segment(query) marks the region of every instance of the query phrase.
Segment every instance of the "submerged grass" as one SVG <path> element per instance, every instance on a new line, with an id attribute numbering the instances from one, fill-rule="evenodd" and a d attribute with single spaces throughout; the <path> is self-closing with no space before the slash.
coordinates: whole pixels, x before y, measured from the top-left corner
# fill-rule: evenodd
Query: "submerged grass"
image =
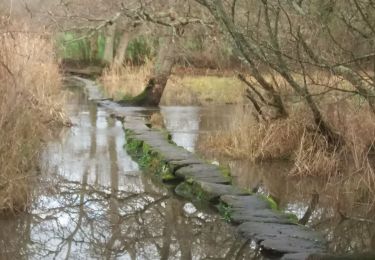
<path id="1" fill-rule="evenodd" d="M 53 47 L 47 36 L 43 37 L 29 34 L 3 33 L 0 37 L 0 84 L 0 127 L 1 131 L 0 138 L 0 212 L 15 212 L 25 210 L 29 204 L 34 178 L 38 171 L 39 157 L 43 138 L 49 133 L 51 126 L 64 120 L 64 116 L 61 107 L 61 103 L 57 97 L 61 81 L 58 66 L 54 59 Z"/>

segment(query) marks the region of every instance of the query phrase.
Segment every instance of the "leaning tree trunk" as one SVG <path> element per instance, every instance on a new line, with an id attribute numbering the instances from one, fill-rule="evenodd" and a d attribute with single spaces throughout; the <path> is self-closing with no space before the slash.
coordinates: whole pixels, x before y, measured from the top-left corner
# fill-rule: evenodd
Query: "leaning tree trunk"
<path id="1" fill-rule="evenodd" d="M 178 36 L 174 37 L 171 35 L 159 38 L 159 50 L 157 56 L 156 62 L 151 76 L 148 81 L 147 85 L 145 89 L 142 93 L 130 100 L 124 102 L 129 104 L 143 106 L 158 106 L 160 102 L 162 95 L 176 60 L 176 55 L 177 45 L 176 41 L 178 41 Z"/>
<path id="2" fill-rule="evenodd" d="M 114 66 L 119 67 L 124 63 L 125 59 L 126 50 L 131 38 L 131 33 L 125 30 L 125 31 L 122 32 L 119 43 L 116 49 L 116 54 L 114 60 Z"/>
<path id="3" fill-rule="evenodd" d="M 105 38 L 105 47 L 103 57 L 103 62 L 109 65 L 110 63 L 111 65 L 113 61 L 114 51 L 114 46 L 115 32 L 115 28 L 116 28 L 115 24 L 111 24 L 106 27 Z"/>

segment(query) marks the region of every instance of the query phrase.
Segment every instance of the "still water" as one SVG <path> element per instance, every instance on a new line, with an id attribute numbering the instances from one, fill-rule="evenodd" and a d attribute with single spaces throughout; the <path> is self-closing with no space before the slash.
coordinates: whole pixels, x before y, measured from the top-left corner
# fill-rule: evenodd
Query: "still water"
<path id="1" fill-rule="evenodd" d="M 263 259 L 254 245 L 235 236 L 234 228 L 223 221 L 218 214 L 209 210 L 199 210 L 192 204 L 177 197 L 168 189 L 152 181 L 146 173 L 140 172 L 138 165 L 131 159 L 123 148 L 125 141 L 124 131 L 120 122 L 110 117 L 105 110 L 86 100 L 85 95 L 79 91 L 69 91 L 67 110 L 73 124 L 72 128 L 63 130 L 57 137 L 48 143 L 44 153 L 41 167 L 43 172 L 28 213 L 15 217 L 4 218 L 0 220 L 0 259 Z M 175 135 L 182 140 L 187 140 L 192 133 L 190 129 L 185 137 L 183 131 Z M 199 120 L 186 127 L 198 131 Z M 192 141 L 185 142 L 193 150 L 194 136 Z M 180 123 L 173 115 L 171 125 Z M 192 109 L 190 113 L 195 113 L 196 109 Z"/>
<path id="2" fill-rule="evenodd" d="M 177 197 L 168 189 L 151 180 L 150 176 L 140 171 L 137 164 L 124 151 L 125 137 L 120 122 L 110 117 L 105 110 L 88 101 L 82 91 L 70 91 L 67 110 L 73 124 L 72 128 L 62 130 L 57 137 L 48 142 L 42 160 L 42 173 L 29 212 L 20 216 L 0 219 L 0 259 L 265 259 L 253 244 L 236 237 L 233 227 L 225 223 L 214 211 L 197 209 L 194 205 Z M 368 194 L 361 192 L 359 188 L 342 178 L 337 180 L 306 179 L 300 180 L 287 176 L 291 165 L 285 162 L 254 164 L 245 160 L 233 160 L 217 156 L 198 144 L 200 140 L 218 129 L 227 129 L 234 114 L 243 109 L 233 106 L 213 107 L 162 107 L 160 111 L 166 128 L 172 133 L 173 141 L 191 151 L 197 152 L 208 159 L 217 161 L 230 167 L 236 185 L 273 197 L 283 210 L 294 213 L 309 226 L 323 233 L 329 242 L 330 251 L 336 253 L 369 251 L 375 249 L 375 206 L 368 203 Z M 154 111 L 145 111 L 145 116 L 150 116 Z"/>
<path id="3" fill-rule="evenodd" d="M 327 179 L 311 178 L 298 179 L 287 176 L 292 166 L 287 162 L 280 162 L 255 164 L 247 160 L 233 160 L 219 156 L 199 145 L 199 141 L 204 139 L 211 133 L 219 129 L 225 131 L 231 123 L 231 118 L 237 113 L 247 114 L 247 108 L 230 106 L 210 107 L 161 107 L 161 113 L 164 119 L 164 125 L 172 134 L 172 138 L 175 143 L 197 153 L 210 160 L 217 161 L 229 167 L 234 178 L 234 182 L 239 186 L 272 197 L 284 211 L 293 213 L 308 226 L 323 233 L 329 243 L 329 250 L 334 254 L 370 251 L 375 251 L 375 211 L 374 198 L 362 187 L 357 186 L 352 180 L 343 177 Z"/>

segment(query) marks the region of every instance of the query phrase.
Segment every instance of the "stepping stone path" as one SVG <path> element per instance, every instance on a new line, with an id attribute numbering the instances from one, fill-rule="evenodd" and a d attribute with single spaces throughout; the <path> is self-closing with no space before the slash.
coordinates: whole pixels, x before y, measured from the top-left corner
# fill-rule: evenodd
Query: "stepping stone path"
<path id="1" fill-rule="evenodd" d="M 230 177 L 226 175 L 220 167 L 209 163 L 190 152 L 174 144 L 168 139 L 168 135 L 160 131 L 151 129 L 146 126 L 147 122 L 142 108 L 123 107 L 114 102 L 104 99 L 94 87 L 92 82 L 84 80 L 88 90 L 89 99 L 96 99 L 98 104 L 108 109 L 116 117 L 122 119 L 128 143 L 137 142 L 143 150 L 147 146 L 148 152 L 160 159 L 160 164 L 166 165 L 171 173 L 181 183 L 176 187 L 176 191 L 191 187 L 195 192 L 199 192 L 208 203 L 225 205 L 231 220 L 233 224 L 238 225 L 237 230 L 244 238 L 255 241 L 263 250 L 278 254 L 281 259 L 306 259 L 312 254 L 318 254 L 326 252 L 326 243 L 321 235 L 303 226 L 297 224 L 286 214 L 272 208 L 272 204 L 265 198 L 258 195 L 252 195 L 247 191 L 232 185 Z"/>

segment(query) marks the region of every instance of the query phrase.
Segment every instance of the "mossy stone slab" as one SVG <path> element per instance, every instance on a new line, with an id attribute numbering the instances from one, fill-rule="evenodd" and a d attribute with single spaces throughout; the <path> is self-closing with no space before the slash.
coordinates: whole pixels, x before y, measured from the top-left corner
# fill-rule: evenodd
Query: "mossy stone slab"
<path id="1" fill-rule="evenodd" d="M 223 176 L 219 168 L 215 166 L 206 164 L 194 164 L 178 169 L 175 173 L 175 175 L 179 177 L 186 179 L 184 180 L 192 179 L 196 181 L 201 181 L 209 183 L 221 184 L 225 184 L 230 183 L 230 178 Z M 223 195 L 226 194 L 232 194 L 230 193 L 223 193 Z"/>
<path id="2" fill-rule="evenodd" d="M 294 224 L 285 214 L 272 210 L 268 202 L 262 198 L 256 195 L 244 196 L 230 196 L 226 195 L 221 197 L 221 200 L 228 205 L 231 209 L 231 219 L 234 223 L 257 222 L 269 223 L 288 224 Z"/>
<path id="3" fill-rule="evenodd" d="M 168 166 L 169 166 L 171 171 L 174 172 L 183 167 L 184 167 L 196 164 L 204 164 L 204 161 L 198 158 L 192 154 L 192 155 L 188 157 L 181 160 L 172 160 L 168 162 Z"/>
<path id="4" fill-rule="evenodd" d="M 326 249 L 326 244 L 321 235 L 302 226 L 294 225 L 287 225 L 275 223 L 266 223 L 248 222 L 240 225 L 238 228 L 239 233 L 247 239 L 257 240 L 264 249 L 286 253 L 303 253 L 310 252 L 315 253 L 324 252 Z"/>
<path id="5" fill-rule="evenodd" d="M 245 209 L 252 210 L 265 209 L 269 209 L 271 208 L 268 202 L 256 195 L 242 196 L 234 196 L 226 195 L 221 197 L 221 200 L 229 206 L 234 209 Z"/>
<path id="6" fill-rule="evenodd" d="M 237 209 L 239 208 L 235 209 L 232 209 L 231 220 L 235 223 L 242 224 L 240 223 L 251 222 L 272 223 L 291 225 L 296 225 L 292 221 L 285 216 L 274 211 L 269 209 L 255 210 Z"/>
<path id="7" fill-rule="evenodd" d="M 205 193 L 209 200 L 211 200 L 227 194 L 232 195 L 246 195 L 249 193 L 248 192 L 236 187 L 232 185 L 219 184 L 215 183 L 211 183 L 200 181 L 196 181 L 195 184 L 199 186 L 201 190 Z"/>

